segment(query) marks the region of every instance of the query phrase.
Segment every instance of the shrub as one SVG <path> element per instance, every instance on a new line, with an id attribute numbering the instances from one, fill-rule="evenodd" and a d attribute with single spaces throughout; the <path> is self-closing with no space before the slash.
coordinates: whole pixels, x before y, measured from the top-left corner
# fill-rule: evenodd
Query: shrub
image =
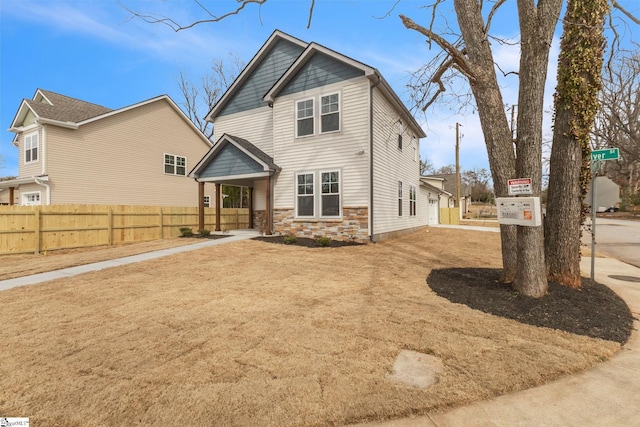
<path id="1" fill-rule="evenodd" d="M 330 245 L 331 243 L 331 238 L 329 237 L 321 237 L 316 240 L 316 244 L 319 246 L 326 247 Z"/>
<path id="2" fill-rule="evenodd" d="M 193 232 L 191 228 L 187 227 L 182 227 L 178 230 L 180 231 L 180 236 L 183 237 L 191 237 L 193 236 Z"/>
<path id="3" fill-rule="evenodd" d="M 297 237 L 294 235 L 288 235 L 284 237 L 283 240 L 285 244 L 293 244 L 297 242 Z"/>
<path id="4" fill-rule="evenodd" d="M 205 237 L 210 236 L 211 233 L 210 230 L 204 229 L 200 229 L 202 230 L 198 230 L 198 232 L 201 236 Z"/>

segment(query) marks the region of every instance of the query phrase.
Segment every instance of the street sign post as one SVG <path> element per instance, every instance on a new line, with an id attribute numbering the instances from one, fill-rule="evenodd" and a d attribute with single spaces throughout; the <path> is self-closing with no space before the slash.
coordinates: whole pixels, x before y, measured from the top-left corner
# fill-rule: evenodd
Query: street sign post
<path id="1" fill-rule="evenodd" d="M 615 160 L 619 159 L 619 148 L 606 148 L 608 149 L 592 150 L 591 153 L 591 170 L 592 174 L 591 191 L 591 202 L 592 216 L 591 233 L 592 237 L 591 248 L 591 279 L 595 281 L 595 257 L 596 235 L 596 180 L 594 174 L 599 167 L 600 161 Z"/>

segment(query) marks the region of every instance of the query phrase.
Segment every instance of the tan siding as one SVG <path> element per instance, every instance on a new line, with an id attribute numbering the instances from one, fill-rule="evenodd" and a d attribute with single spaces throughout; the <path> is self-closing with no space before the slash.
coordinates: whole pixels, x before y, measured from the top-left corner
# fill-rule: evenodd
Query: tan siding
<path id="1" fill-rule="evenodd" d="M 90 204 L 158 205 L 171 206 L 196 206 L 198 195 L 197 182 L 185 176 L 164 175 L 164 153 L 187 157 L 186 173 L 190 170 L 210 148 L 165 100 L 159 100 L 82 126 L 77 130 L 47 126 L 47 164 L 51 188 L 53 204 L 85 203 Z M 206 188 L 205 194 L 214 194 L 213 189 Z"/>
<path id="2" fill-rule="evenodd" d="M 19 177 L 28 177 L 42 175 L 43 173 L 43 156 L 47 154 L 43 151 L 46 149 L 43 140 L 43 135 L 42 128 L 38 127 L 20 134 L 19 139 L 19 144 L 18 148 L 19 154 Z M 38 133 L 38 160 L 27 164 L 24 163 L 25 159 L 25 148 L 24 143 L 25 135 L 29 135 L 37 131 Z"/>
<path id="3" fill-rule="evenodd" d="M 419 190 L 419 161 L 414 161 L 414 151 L 411 145 L 411 132 L 405 123 L 403 138 L 403 150 L 398 149 L 397 130 L 397 123 L 399 115 L 376 88 L 374 92 L 374 152 L 373 167 L 374 181 L 373 185 L 374 191 L 374 234 L 385 233 L 403 229 L 426 225 L 428 217 L 426 210 L 428 201 L 422 199 L 423 195 Z M 417 216 L 409 216 L 409 191 L 411 185 L 415 186 L 417 191 Z M 403 217 L 398 216 L 398 181 L 403 181 Z"/>
<path id="4" fill-rule="evenodd" d="M 368 206 L 368 193 L 369 110 L 368 105 L 369 83 L 364 77 L 349 81 L 279 98 L 274 105 L 275 162 L 284 169 L 279 174 L 275 190 L 274 208 L 293 208 L 295 203 L 295 190 L 294 181 L 296 172 L 338 169 L 342 171 L 342 206 Z M 334 93 L 340 91 L 341 101 L 341 131 L 301 138 L 295 138 L 295 102 L 303 98 L 315 97 L 316 121 L 318 120 L 319 96 Z"/>

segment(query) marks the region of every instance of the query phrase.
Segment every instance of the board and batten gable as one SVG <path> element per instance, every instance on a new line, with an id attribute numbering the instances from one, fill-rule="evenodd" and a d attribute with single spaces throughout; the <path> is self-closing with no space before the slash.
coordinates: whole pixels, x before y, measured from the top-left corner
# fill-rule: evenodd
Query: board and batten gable
<path id="1" fill-rule="evenodd" d="M 242 175 L 263 172 L 263 167 L 252 159 L 247 156 L 238 148 L 232 144 L 226 144 L 217 155 L 200 174 L 200 178 L 223 177 L 234 175 Z"/>
<path id="2" fill-rule="evenodd" d="M 377 235 L 426 225 L 427 212 L 423 212 L 427 208 L 428 200 L 421 200 L 419 177 L 420 173 L 419 158 L 419 141 L 417 137 L 413 140 L 415 134 L 406 123 L 399 125 L 400 115 L 376 87 L 373 91 L 373 203 L 374 210 L 373 221 L 373 233 Z M 417 199 L 417 215 L 411 217 L 409 209 L 410 187 L 416 187 Z M 402 181 L 402 216 L 399 215 L 399 185 Z M 403 133 L 403 139 L 402 150 L 398 146 L 398 134 L 400 129 Z"/>
<path id="3" fill-rule="evenodd" d="M 47 167 L 51 186 L 52 204 L 67 204 L 72 203 L 176 206 L 198 206 L 198 185 L 186 176 L 164 174 L 164 155 L 169 154 L 186 158 L 186 173 L 211 147 L 164 98 L 83 124 L 76 130 L 46 125 L 47 145 Z M 212 189 L 206 189 L 204 194 L 213 194 Z"/>
<path id="4" fill-rule="evenodd" d="M 279 39 L 244 83 L 217 115 L 222 116 L 247 111 L 264 106 L 263 96 L 284 73 L 300 54 L 304 50 L 301 46 L 284 39 Z M 217 133 L 219 136 L 223 133 Z"/>

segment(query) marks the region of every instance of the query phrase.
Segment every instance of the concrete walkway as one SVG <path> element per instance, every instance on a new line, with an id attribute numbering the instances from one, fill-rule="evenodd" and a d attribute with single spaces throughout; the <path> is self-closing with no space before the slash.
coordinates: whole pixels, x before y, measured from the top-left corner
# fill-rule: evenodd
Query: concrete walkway
<path id="1" fill-rule="evenodd" d="M 128 264 L 157 258 L 178 253 L 200 249 L 204 247 L 212 246 L 241 240 L 248 239 L 262 235 L 261 233 L 251 230 L 234 230 L 229 232 L 229 236 L 218 239 L 211 239 L 189 245 L 169 248 L 125 257 L 93 263 L 47 272 L 11 279 L 0 281 L 0 291 L 16 287 L 39 283 L 52 280 L 69 277 L 85 273 Z"/>
<path id="2" fill-rule="evenodd" d="M 633 335 L 619 353 L 609 360 L 581 373 L 558 380 L 549 384 L 451 410 L 447 412 L 380 423 L 359 424 L 358 427 L 399 427 L 510 426 L 640 426 L 640 313 L 640 269 L 611 258 L 596 258 L 595 280 L 612 288 L 629 306 L 635 319 Z M 590 275 L 590 258 L 583 258 L 581 264 L 583 274 Z"/>

